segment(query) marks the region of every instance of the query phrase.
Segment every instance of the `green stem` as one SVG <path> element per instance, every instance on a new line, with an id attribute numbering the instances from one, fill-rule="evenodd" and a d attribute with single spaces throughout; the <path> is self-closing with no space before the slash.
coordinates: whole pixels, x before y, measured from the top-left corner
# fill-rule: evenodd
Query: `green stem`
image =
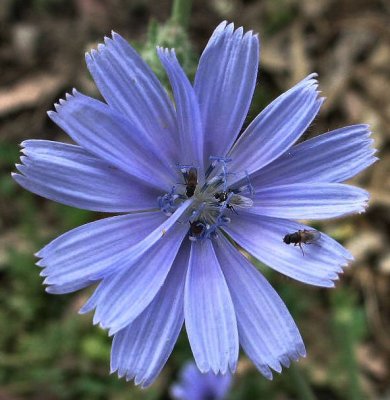
<path id="1" fill-rule="evenodd" d="M 290 367 L 291 375 L 298 398 L 302 400 L 316 400 L 316 398 L 314 394 L 306 380 L 304 376 L 300 370 L 299 367 L 292 363 Z"/>
<path id="2" fill-rule="evenodd" d="M 184 29 L 186 29 L 188 25 L 190 17 L 192 4 L 192 0 L 173 0 L 172 13 L 171 18 L 173 22 L 178 24 L 179 25 Z"/>

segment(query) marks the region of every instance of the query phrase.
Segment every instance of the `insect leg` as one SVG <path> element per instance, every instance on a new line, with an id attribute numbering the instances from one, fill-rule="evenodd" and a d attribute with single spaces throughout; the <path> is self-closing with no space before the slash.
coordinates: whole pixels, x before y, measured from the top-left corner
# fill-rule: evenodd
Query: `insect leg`
<path id="1" fill-rule="evenodd" d="M 301 243 L 298 243 L 299 246 L 302 252 L 303 256 L 304 256 L 304 251 Z"/>

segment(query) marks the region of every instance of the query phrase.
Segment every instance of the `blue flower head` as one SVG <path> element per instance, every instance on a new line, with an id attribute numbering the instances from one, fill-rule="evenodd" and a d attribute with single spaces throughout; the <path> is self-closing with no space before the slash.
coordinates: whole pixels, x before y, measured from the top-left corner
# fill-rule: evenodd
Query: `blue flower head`
<path id="1" fill-rule="evenodd" d="M 318 95 L 315 74 L 309 75 L 266 107 L 240 135 L 255 87 L 259 55 L 258 36 L 223 21 L 215 30 L 201 57 L 193 85 L 188 79 L 176 59 L 174 50 L 158 48 L 157 52 L 172 87 L 173 103 L 152 71 L 126 41 L 116 33 L 85 57 L 88 67 L 106 103 L 96 100 L 75 91 L 59 102 L 49 115 L 77 144 L 67 144 L 43 140 L 29 140 L 22 143 L 23 155 L 14 178 L 21 186 L 41 196 L 81 209 L 120 214 L 84 225 L 60 236 L 37 253 L 47 292 L 57 294 L 72 292 L 97 283 L 98 287 L 80 312 L 95 311 L 93 321 L 114 335 L 110 369 L 144 387 L 150 385 L 159 374 L 173 349 L 184 322 L 196 364 L 201 372 L 225 373 L 235 370 L 240 345 L 262 374 L 268 378 L 305 354 L 305 348 L 298 330 L 284 303 L 263 276 L 233 244 L 237 244 L 268 266 L 298 281 L 330 288 L 352 256 L 346 249 L 329 237 L 295 221 L 305 219 L 319 220 L 365 211 L 369 194 L 362 189 L 341 183 L 376 161 L 367 125 L 354 125 L 328 132 L 299 144 L 295 144 L 316 116 L 323 101 Z"/>
<path id="2" fill-rule="evenodd" d="M 224 375 L 219 374 L 217 375 L 212 372 L 202 374 L 194 363 L 188 363 L 183 368 L 180 374 L 180 379 L 178 383 L 174 384 L 171 388 L 171 394 L 174 400 L 222 400 L 226 398 L 232 382 L 232 377 L 229 372 Z"/>

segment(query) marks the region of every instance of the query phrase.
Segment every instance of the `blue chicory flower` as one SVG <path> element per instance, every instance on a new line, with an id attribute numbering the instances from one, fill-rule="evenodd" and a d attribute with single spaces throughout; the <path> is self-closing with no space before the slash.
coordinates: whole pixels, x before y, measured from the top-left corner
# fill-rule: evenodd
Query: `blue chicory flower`
<path id="1" fill-rule="evenodd" d="M 265 377 L 272 379 L 271 369 L 279 372 L 306 352 L 298 330 L 284 303 L 263 276 L 231 242 L 237 244 L 268 266 L 297 281 L 330 288 L 352 256 L 345 248 L 322 232 L 314 244 L 304 246 L 304 255 L 299 248 L 282 242 L 285 236 L 311 229 L 295 221 L 302 219 L 320 220 L 364 211 L 368 198 L 367 191 L 342 183 L 376 161 L 367 125 L 354 125 L 329 132 L 299 144 L 295 143 L 317 115 L 323 100 L 318 95 L 315 74 L 308 76 L 265 108 L 239 136 L 256 84 L 259 54 L 258 36 L 223 21 L 216 29 L 203 52 L 193 86 L 177 61 L 174 50 L 158 48 L 157 53 L 171 83 L 174 105 L 154 74 L 130 45 L 115 32 L 86 57 L 87 65 L 106 103 L 88 97 L 74 90 L 48 114 L 77 144 L 68 144 L 43 140 L 28 140 L 22 143 L 24 156 L 13 177 L 23 187 L 37 194 L 64 204 L 88 210 L 121 214 L 84 225 L 60 236 L 37 253 L 47 292 L 57 294 L 72 292 L 100 282 L 94 293 L 79 312 L 85 313 L 95 309 L 93 321 L 114 335 L 110 369 L 142 386 L 149 386 L 159 374 L 173 349 L 184 322 L 193 354 L 200 372 L 225 373 L 236 369 L 239 344 Z"/>
<path id="2" fill-rule="evenodd" d="M 193 362 L 186 364 L 181 371 L 179 383 L 174 384 L 171 388 L 171 395 L 173 399 L 178 400 L 223 400 L 228 393 L 232 382 L 232 376 L 228 371 L 225 375 L 217 374 L 217 375 L 212 372 L 202 374 Z"/>

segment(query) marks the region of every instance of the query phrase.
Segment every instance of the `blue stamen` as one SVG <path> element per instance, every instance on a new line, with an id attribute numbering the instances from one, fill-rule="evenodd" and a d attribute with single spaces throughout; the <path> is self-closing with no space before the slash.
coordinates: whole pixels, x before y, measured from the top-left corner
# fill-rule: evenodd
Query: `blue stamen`
<path id="1" fill-rule="evenodd" d="M 227 168 L 227 164 L 233 160 L 230 158 L 223 157 L 217 156 L 211 156 L 209 158 L 211 162 L 212 161 L 211 165 L 213 169 L 216 165 L 218 163 L 222 164 L 222 173 L 219 175 L 222 177 L 223 181 L 223 190 L 226 191 L 227 189 L 227 176 L 235 173 L 230 173 Z"/>
<path id="2" fill-rule="evenodd" d="M 232 220 L 221 213 L 220 214 L 217 218 L 216 222 L 214 224 L 207 226 L 207 229 L 204 235 L 204 238 L 207 239 L 217 238 L 218 235 L 217 230 L 219 228 L 227 225 Z"/>
<path id="3" fill-rule="evenodd" d="M 250 195 L 253 196 L 255 193 L 254 189 L 250 181 L 250 179 L 248 171 L 246 169 L 245 174 L 247 182 L 246 188 L 248 189 Z"/>
<path id="4" fill-rule="evenodd" d="M 162 196 L 158 197 L 158 205 L 162 212 L 168 216 L 172 215 L 176 209 L 175 202 L 181 196 L 175 193 L 176 188 L 177 187 L 173 186 L 170 192 L 165 194 Z"/>

